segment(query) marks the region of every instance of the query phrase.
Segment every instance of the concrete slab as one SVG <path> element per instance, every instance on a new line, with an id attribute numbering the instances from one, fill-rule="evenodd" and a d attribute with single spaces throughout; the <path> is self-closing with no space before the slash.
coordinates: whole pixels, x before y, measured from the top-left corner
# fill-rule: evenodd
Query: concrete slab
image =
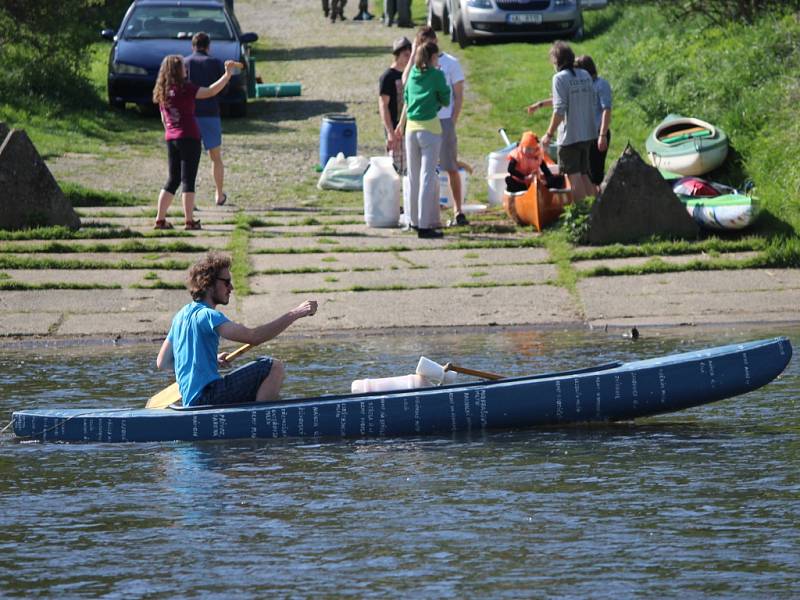
<path id="1" fill-rule="evenodd" d="M 375 268 L 408 267 L 409 263 L 401 259 L 408 253 L 377 252 L 373 253 L 343 253 L 330 252 L 326 253 L 298 254 L 251 254 L 250 259 L 252 267 L 256 272 L 274 269 L 288 270 L 293 269 L 302 269 L 307 267 L 324 269 L 349 270 L 360 268 Z M 426 254 L 438 254 L 429 252 Z"/>
<path id="2" fill-rule="evenodd" d="M 40 313 L 12 312 L 4 312 L 0 316 L 0 336 L 4 337 L 13 336 L 40 336 L 47 335 L 51 328 L 55 328 L 56 324 L 60 321 L 61 315 L 57 313 L 44 314 Z"/>
<path id="3" fill-rule="evenodd" d="M 91 336 L 102 337 L 151 336 L 155 338 L 163 338 L 169 330 L 174 313 L 155 313 L 147 311 L 144 312 L 126 312 L 123 318 L 120 314 L 109 315 L 87 314 L 65 314 L 63 321 L 52 334 L 61 336 Z"/>
<path id="4" fill-rule="evenodd" d="M 401 247 L 410 249 L 421 248 L 440 248 L 455 240 L 446 238 L 440 239 L 420 239 L 412 232 L 407 232 L 403 234 L 364 236 L 335 236 L 323 235 L 311 237 L 287 237 L 283 236 L 267 237 L 250 237 L 250 252 L 256 252 L 263 250 L 317 249 L 321 251 L 336 251 L 337 248 L 382 249 L 393 247 Z"/>
<path id="5" fill-rule="evenodd" d="M 293 330 L 313 332 L 329 330 L 395 328 L 413 328 L 433 326 L 475 326 L 573 323 L 581 320 L 578 310 L 566 290 L 553 286 L 541 285 L 528 287 L 502 287 L 498 288 L 414 290 L 375 292 L 343 292 L 312 295 L 293 294 L 289 292 L 277 292 L 266 295 L 251 295 L 243 301 L 243 310 L 246 323 L 252 326 L 268 321 L 293 308 L 308 297 L 313 297 L 320 302 L 318 313 L 313 317 L 299 320 L 292 326 Z"/>
<path id="6" fill-rule="evenodd" d="M 250 258 L 254 271 L 262 271 L 272 269 L 300 269 L 307 267 L 343 270 L 351 270 L 357 268 L 407 268 L 413 266 L 427 267 L 433 269 L 447 269 L 453 267 L 485 267 L 490 269 L 496 266 L 546 264 L 549 260 L 549 254 L 546 249 L 536 248 L 502 249 L 487 249 L 481 248 L 473 250 L 416 250 L 401 252 L 351 253 L 343 252 L 333 252 L 314 254 L 252 254 Z"/>
<path id="7" fill-rule="evenodd" d="M 32 270 L 20 269 L 18 270 L 4 270 L 10 277 L 12 281 L 34 284 L 78 283 L 86 285 L 119 285 L 123 287 L 131 287 L 135 285 L 148 286 L 159 280 L 169 283 L 182 284 L 186 279 L 186 270 L 114 269 L 92 269 L 80 270 L 68 269 L 58 270 L 52 269 Z M 154 274 L 158 279 L 150 278 Z M 98 290 L 99 293 L 106 290 Z"/>
<path id="8" fill-rule="evenodd" d="M 123 315 L 130 312 L 173 313 L 190 300 L 189 294 L 184 290 L 159 290 L 113 289 L 100 292 L 96 290 L 59 290 L 51 292 L 41 291 L 11 291 L 0 293 L 0 314 L 22 312 L 33 314 L 63 313 L 104 315 L 109 314 Z"/>
<path id="9" fill-rule="evenodd" d="M 594 325 L 662 324 L 671 325 L 686 323 L 720 323 L 798 320 L 797 306 L 800 301 L 800 269 L 758 270 L 691 272 L 652 275 L 587 278 L 579 282 L 578 288 L 587 321 Z"/>
<path id="10" fill-rule="evenodd" d="M 543 248 L 478 248 L 474 249 L 444 250 L 435 252 L 425 251 L 412 251 L 399 254 L 401 260 L 419 265 L 428 266 L 432 268 L 448 268 L 452 266 L 482 266 L 525 265 L 550 262 L 549 252 Z"/>
<path id="11" fill-rule="evenodd" d="M 251 279 L 250 285 L 254 293 L 264 293 L 276 290 L 288 291 L 297 293 L 301 290 L 348 290 L 356 286 L 371 288 L 401 285 L 411 288 L 431 285 L 444 288 L 450 288 L 461 285 L 472 285 L 515 284 L 536 285 L 555 279 L 557 275 L 555 265 L 527 265 L 521 267 L 517 266 L 495 267 L 490 269 L 459 267 L 453 267 L 446 269 L 415 269 L 411 268 L 385 269 L 374 271 L 321 274 L 316 273 L 288 275 L 257 276 Z"/>

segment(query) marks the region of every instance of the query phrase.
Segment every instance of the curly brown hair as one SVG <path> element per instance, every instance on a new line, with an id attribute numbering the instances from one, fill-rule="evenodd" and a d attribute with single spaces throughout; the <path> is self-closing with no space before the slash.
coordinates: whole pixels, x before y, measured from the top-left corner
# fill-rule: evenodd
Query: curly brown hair
<path id="1" fill-rule="evenodd" d="M 191 266 L 188 272 L 187 281 L 187 287 L 194 301 L 199 301 L 214 284 L 220 273 L 231 266 L 231 258 L 228 256 L 215 251 L 209 251 L 203 258 Z"/>
<path id="2" fill-rule="evenodd" d="M 162 61 L 153 91 L 152 99 L 155 104 L 165 104 L 167 100 L 167 93 L 170 87 L 175 86 L 182 86 L 185 82 L 185 77 L 183 57 L 179 55 L 166 55 Z"/>

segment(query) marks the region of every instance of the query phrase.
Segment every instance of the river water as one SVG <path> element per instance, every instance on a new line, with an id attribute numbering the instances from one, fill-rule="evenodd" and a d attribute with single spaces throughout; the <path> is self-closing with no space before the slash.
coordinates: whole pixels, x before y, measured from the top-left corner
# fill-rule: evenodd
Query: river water
<path id="1" fill-rule="evenodd" d="M 780 379 L 749 395 L 628 425 L 489 433 L 458 437 L 333 441 L 283 440 L 103 445 L 18 443 L 6 430 L 0 440 L 0 597 L 264 597 L 581 598 L 660 597 L 800 598 L 800 368 L 796 357 Z M 787 334 L 798 348 L 800 328 L 771 327 L 754 330 L 734 329 L 644 331 L 635 341 L 610 332 L 562 331 L 481 331 L 453 333 L 347 335 L 309 339 L 283 337 L 267 349 L 289 362 L 288 396 L 346 391 L 353 379 L 412 373 L 419 355 L 510 375 L 580 367 Z M 14 409 L 34 407 L 121 407 L 138 405 L 169 382 L 152 368 L 158 345 L 86 346 L 55 347 L 8 347 L 0 350 L 0 424 L 5 425 Z"/>

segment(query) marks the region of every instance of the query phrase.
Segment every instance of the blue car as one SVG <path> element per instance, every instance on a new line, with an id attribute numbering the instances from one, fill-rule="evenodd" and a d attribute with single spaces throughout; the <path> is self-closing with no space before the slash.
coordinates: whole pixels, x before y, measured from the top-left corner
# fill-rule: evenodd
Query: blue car
<path id="1" fill-rule="evenodd" d="M 126 13 L 118 31 L 107 29 L 101 32 L 102 37 L 113 42 L 108 61 L 108 102 L 114 108 L 124 108 L 127 103 L 134 103 L 146 109 L 152 108 L 152 92 L 161 62 L 166 55 L 176 54 L 186 56 L 192 53 L 191 38 L 196 33 L 204 30 L 211 38 L 210 54 L 224 61 L 229 59 L 244 63 L 245 69 L 231 77 L 229 85 L 219 98 L 223 108 L 228 107 L 231 116 L 244 116 L 247 110 L 248 86 L 255 84 L 247 79 L 254 76 L 248 45 L 258 40 L 256 33 L 244 33 L 231 9 L 232 5 L 221 0 L 135 0 Z"/>

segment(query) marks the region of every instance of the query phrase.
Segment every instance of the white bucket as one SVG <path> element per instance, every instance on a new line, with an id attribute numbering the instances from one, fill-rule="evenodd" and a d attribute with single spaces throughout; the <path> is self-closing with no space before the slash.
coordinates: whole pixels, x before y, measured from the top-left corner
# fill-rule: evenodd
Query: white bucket
<path id="1" fill-rule="evenodd" d="M 502 204 L 503 194 L 505 191 L 505 178 L 508 173 L 508 154 L 518 145 L 515 143 L 499 150 L 492 152 L 487 155 L 487 172 L 488 200 L 489 204 Z"/>
<path id="2" fill-rule="evenodd" d="M 450 384 L 454 382 L 457 376 L 457 372 L 449 370 L 445 371 L 444 366 L 421 355 L 416 369 L 416 373 L 421 376 L 432 385 Z"/>
<path id="3" fill-rule="evenodd" d="M 363 177 L 364 211 L 365 222 L 370 227 L 397 227 L 400 216 L 401 188 L 400 178 L 393 165 L 392 157 L 387 156 L 371 157 L 369 167 Z"/>
<path id="4" fill-rule="evenodd" d="M 409 375 L 381 378 L 364 379 L 354 380 L 351 385 L 351 393 L 381 392 L 394 390 L 413 389 L 432 385 L 421 376 L 417 374 L 409 374 Z"/>
<path id="5" fill-rule="evenodd" d="M 450 186 L 448 173 L 440 168 L 438 171 L 439 191 L 439 200 L 441 209 L 452 208 L 454 204 L 452 190 Z M 459 168 L 459 174 L 461 182 L 461 200 L 462 204 L 467 196 L 468 174 L 464 168 Z"/>

